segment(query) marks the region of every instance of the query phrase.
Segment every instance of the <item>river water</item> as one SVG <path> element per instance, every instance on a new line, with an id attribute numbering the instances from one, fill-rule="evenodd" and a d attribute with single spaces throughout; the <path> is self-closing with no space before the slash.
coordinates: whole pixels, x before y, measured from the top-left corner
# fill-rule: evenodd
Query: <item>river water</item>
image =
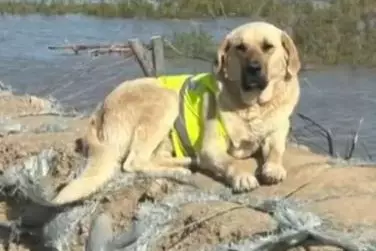
<path id="1" fill-rule="evenodd" d="M 207 20 L 160 20 L 134 19 L 101 19 L 72 15 L 53 17 L 44 17 L 33 15 L 27 17 L 7 16 L 0 17 L 0 81 L 13 87 L 16 92 L 55 97 L 64 104 L 77 107 L 82 110 L 90 109 L 121 81 L 143 75 L 133 58 L 127 60 L 117 55 L 93 57 L 84 52 L 74 56 L 70 51 L 50 51 L 47 47 L 53 45 L 63 45 L 69 43 L 86 43 L 91 44 L 124 42 L 131 38 L 139 38 L 145 42 L 153 35 L 171 36 L 175 32 L 188 31 L 200 27 L 213 35 L 216 40 L 220 40 L 228 30 L 249 20 L 242 18 Z M 332 130 L 335 140 L 336 150 L 341 153 L 345 150 L 350 133 L 357 128 L 360 118 L 364 119 L 360 132 L 359 147 L 356 152 L 357 158 L 371 155 L 376 159 L 376 71 L 367 69 L 351 69 L 343 66 L 330 69 L 301 72 L 302 95 L 297 111 L 312 118 L 323 126 Z M 300 141 L 308 144 L 318 151 L 325 151 L 327 147 L 325 138 L 306 129 L 307 123 L 294 115 L 293 126 Z M 184 59 L 167 62 L 167 71 L 171 73 L 184 72 L 196 72 L 210 70 L 210 64 L 198 61 Z"/>

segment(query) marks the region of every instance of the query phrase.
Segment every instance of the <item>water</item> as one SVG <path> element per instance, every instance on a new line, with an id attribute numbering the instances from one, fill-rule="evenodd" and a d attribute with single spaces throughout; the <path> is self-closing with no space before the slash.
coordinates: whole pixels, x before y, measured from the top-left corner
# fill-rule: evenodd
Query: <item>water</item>
<path id="1" fill-rule="evenodd" d="M 48 50 L 47 46 L 71 43 L 79 44 L 118 43 L 133 38 L 139 38 L 146 43 L 152 35 L 161 35 L 170 36 L 174 32 L 189 31 L 201 25 L 204 30 L 210 32 L 216 40 L 220 40 L 230 29 L 249 20 L 243 18 L 208 20 L 161 20 L 129 19 L 115 19 L 107 20 L 71 15 L 55 17 L 41 17 L 36 15 L 25 17 L 5 16 L 0 18 L 0 81 L 11 85 L 19 92 L 46 96 L 51 95 L 57 98 L 64 104 L 76 107 L 81 110 L 90 109 L 99 101 L 115 86 L 123 80 L 143 75 L 133 58 L 125 59 L 118 55 L 91 57 L 85 52 L 75 55 L 70 52 Z M 355 70 L 338 67 L 325 70 L 304 72 L 301 75 L 302 96 L 297 111 L 309 116 L 326 128 L 330 128 L 335 136 L 337 151 L 343 152 L 351 131 L 357 128 L 359 120 L 363 117 L 364 121 L 361 128 L 359 141 L 366 146 L 370 155 L 376 156 L 376 113 L 373 109 L 376 105 L 376 74 L 373 70 L 359 69 Z M 191 60 L 167 60 L 167 71 L 171 73 L 178 72 L 194 72 L 210 70 L 211 66 L 207 63 Z M 311 134 L 302 127 L 308 125 L 294 115 L 293 125 L 300 139 L 319 150 L 328 149 L 324 138 L 316 134 Z M 356 153 L 358 157 L 366 156 L 364 148 L 359 147 Z"/>

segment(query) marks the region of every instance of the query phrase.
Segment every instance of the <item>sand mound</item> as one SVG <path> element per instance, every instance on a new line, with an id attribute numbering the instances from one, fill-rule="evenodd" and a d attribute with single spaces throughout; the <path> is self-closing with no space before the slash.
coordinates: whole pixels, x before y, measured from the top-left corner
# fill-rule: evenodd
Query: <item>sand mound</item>
<path id="1" fill-rule="evenodd" d="M 248 194 L 233 195 L 228 188 L 207 176 L 197 173 L 183 179 L 191 185 L 180 184 L 166 179 L 155 180 L 121 175 L 100 193 L 82 204 L 63 208 L 53 208 L 39 204 L 51 196 L 57 188 L 77 175 L 84 160 L 74 150 L 74 140 L 80 136 L 88 118 L 75 116 L 59 116 L 60 108 L 50 101 L 30 96 L 15 96 L 9 93 L 0 95 L 0 159 L 2 194 L 0 205 L 0 229 L 2 244 L 1 250 L 51 250 L 51 246 L 59 250 L 82 250 L 89 238 L 88 250 L 287 250 L 294 245 L 296 250 L 335 250 L 334 245 L 343 246 L 350 250 L 358 250 L 363 246 L 373 251 L 370 241 L 375 237 L 376 215 L 373 210 L 376 205 L 376 169 L 372 166 L 365 167 L 342 164 L 333 165 L 328 157 L 313 153 L 303 147 L 289 146 L 284 161 L 289 174 L 287 180 L 281 184 L 273 186 L 263 186 Z M 237 163 L 244 168 L 253 171 L 256 165 L 253 159 Z M 277 243 L 280 249 L 273 249 Z"/>

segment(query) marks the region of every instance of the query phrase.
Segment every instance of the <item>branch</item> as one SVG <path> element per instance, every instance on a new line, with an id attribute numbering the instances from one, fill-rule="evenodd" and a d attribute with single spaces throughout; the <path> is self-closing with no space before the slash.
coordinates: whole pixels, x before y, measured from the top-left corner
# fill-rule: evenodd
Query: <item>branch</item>
<path id="1" fill-rule="evenodd" d="M 312 119 L 305 115 L 301 113 L 297 113 L 297 116 L 306 121 L 307 121 L 311 122 L 314 126 L 318 127 L 320 130 L 324 132 L 328 143 L 329 152 L 331 156 L 334 156 L 335 151 L 334 150 L 334 146 L 333 135 L 330 129 L 327 129 L 316 122 Z"/>
<path id="2" fill-rule="evenodd" d="M 357 129 L 353 132 L 352 142 L 347 154 L 345 157 L 345 160 L 348 160 L 352 158 L 354 152 L 358 141 L 359 133 L 362 124 L 364 120 L 363 116 L 359 121 Z"/>

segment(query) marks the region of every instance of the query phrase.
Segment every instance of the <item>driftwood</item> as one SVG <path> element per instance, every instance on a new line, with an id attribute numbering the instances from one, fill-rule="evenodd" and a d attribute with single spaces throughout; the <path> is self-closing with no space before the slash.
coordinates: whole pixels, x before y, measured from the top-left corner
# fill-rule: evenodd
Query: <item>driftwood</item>
<path id="1" fill-rule="evenodd" d="M 213 60 L 209 58 L 198 55 L 187 55 L 174 46 L 172 42 L 160 36 L 153 36 L 150 43 L 148 44 L 143 43 L 142 46 L 145 49 L 151 51 L 153 59 L 153 63 L 155 63 L 156 71 L 163 73 L 164 64 L 161 60 L 163 55 L 163 61 L 164 59 L 164 48 L 165 46 L 178 55 L 184 57 L 200 60 L 206 62 L 212 62 Z M 109 44 L 95 44 L 91 45 L 83 44 L 60 46 L 49 46 L 48 49 L 53 50 L 72 50 L 77 56 L 80 51 L 89 51 L 89 54 L 95 56 L 114 53 L 121 54 L 126 54 L 127 58 L 132 50 L 129 41 L 135 40 L 133 38 L 126 43 L 122 44 L 121 43 Z M 155 59 L 158 63 L 154 61 Z"/>
<path id="2" fill-rule="evenodd" d="M 161 36 L 153 36 L 149 45 L 141 43 L 140 39 L 130 39 L 127 43 L 121 44 L 109 44 L 87 45 L 82 44 L 80 45 L 56 46 L 49 46 L 48 49 L 53 50 L 73 50 L 74 53 L 77 54 L 81 51 L 85 50 L 89 50 L 90 55 L 96 56 L 106 54 L 110 54 L 115 53 L 124 55 L 127 58 L 134 55 L 143 72 L 144 76 L 155 76 L 160 75 L 165 73 L 164 52 L 164 41 Z"/>

